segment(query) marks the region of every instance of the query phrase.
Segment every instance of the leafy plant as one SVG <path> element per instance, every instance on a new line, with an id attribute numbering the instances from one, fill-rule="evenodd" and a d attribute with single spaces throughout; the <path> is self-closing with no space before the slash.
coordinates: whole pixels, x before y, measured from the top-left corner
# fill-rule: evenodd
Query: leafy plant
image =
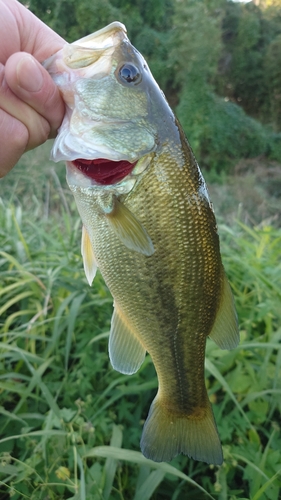
<path id="1" fill-rule="evenodd" d="M 207 342 L 206 381 L 223 445 L 225 460 L 222 467 L 214 467 L 179 456 L 169 464 L 157 464 L 145 459 L 138 450 L 142 426 L 157 386 L 154 368 L 148 356 L 138 373 L 132 376 L 120 375 L 110 367 L 107 350 L 112 304 L 111 298 L 101 276 L 97 275 L 92 289 L 86 284 L 79 250 L 80 224 L 71 197 L 60 181 L 64 176 L 45 163 L 40 172 L 33 168 L 44 155 L 41 150 L 26 156 L 14 172 L 2 181 L 3 188 L 0 216 L 0 276 L 0 487 L 1 499 L 84 499 L 181 500 L 186 499 L 277 500 L 281 490 L 280 381 L 281 359 L 280 286 L 281 274 L 280 253 L 281 231 L 268 225 L 250 227 L 238 221 L 230 227 L 220 223 L 223 260 L 234 291 L 241 330 L 241 344 L 233 351 L 221 351 L 211 340 Z"/>

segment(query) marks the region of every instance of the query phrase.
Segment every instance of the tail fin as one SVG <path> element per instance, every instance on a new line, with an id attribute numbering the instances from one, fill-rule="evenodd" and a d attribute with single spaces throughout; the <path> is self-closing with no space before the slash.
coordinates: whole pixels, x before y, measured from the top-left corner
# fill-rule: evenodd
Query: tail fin
<path id="1" fill-rule="evenodd" d="M 144 425 L 141 441 L 141 449 L 144 456 L 157 462 L 169 461 L 178 454 L 183 453 L 196 460 L 203 461 L 212 464 L 221 465 L 223 461 L 222 449 L 215 422 L 211 406 L 208 400 L 206 407 L 192 416 L 183 417 L 179 417 L 166 409 L 161 403 L 160 398 L 156 396 L 152 404 L 146 421 Z"/>

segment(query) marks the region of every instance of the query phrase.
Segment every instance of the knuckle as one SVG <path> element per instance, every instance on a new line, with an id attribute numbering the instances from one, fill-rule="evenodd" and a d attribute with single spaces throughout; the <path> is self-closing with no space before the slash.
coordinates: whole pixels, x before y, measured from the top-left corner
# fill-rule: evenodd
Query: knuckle
<path id="1" fill-rule="evenodd" d="M 29 132 L 25 125 L 15 118 L 11 116 L 4 111 L 0 109 L 0 127 L 1 131 L 0 140 L 0 177 L 4 177 L 8 172 L 17 162 L 25 150 L 29 139 Z"/>
<path id="2" fill-rule="evenodd" d="M 46 119 L 39 115 L 37 115 L 35 119 L 30 123 L 29 124 L 28 128 L 29 132 L 29 138 L 26 150 L 32 149 L 44 143 L 48 139 L 50 135 L 51 129 L 50 125 Z"/>

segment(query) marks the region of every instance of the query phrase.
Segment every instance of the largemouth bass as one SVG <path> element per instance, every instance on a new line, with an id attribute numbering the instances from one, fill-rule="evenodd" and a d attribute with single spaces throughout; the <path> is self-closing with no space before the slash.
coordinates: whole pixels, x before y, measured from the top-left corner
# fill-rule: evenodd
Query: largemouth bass
<path id="1" fill-rule="evenodd" d="M 222 349 L 233 349 L 239 341 L 237 321 L 232 295 L 221 260 L 216 222 L 205 183 L 195 158 L 180 126 L 142 56 L 131 44 L 121 23 L 115 22 L 99 31 L 67 46 L 44 63 L 61 91 L 67 106 L 67 112 L 54 144 L 51 156 L 54 161 L 67 160 L 67 181 L 74 196 L 83 223 L 82 252 L 87 279 L 91 284 L 98 266 L 115 301 L 109 343 L 109 353 L 112 366 L 121 373 L 134 374 L 141 365 L 147 351 L 150 355 L 157 372 L 159 387 L 143 429 L 141 448 L 143 455 L 155 461 L 169 461 L 178 454 L 183 453 L 194 459 L 220 465 L 223 459 L 222 450 L 204 380 L 205 341 L 209 335 Z"/>

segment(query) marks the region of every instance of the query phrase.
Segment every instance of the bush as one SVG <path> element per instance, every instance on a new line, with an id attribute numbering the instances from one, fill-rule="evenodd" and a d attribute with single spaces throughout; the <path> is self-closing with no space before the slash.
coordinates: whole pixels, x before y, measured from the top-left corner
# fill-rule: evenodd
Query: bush
<path id="1" fill-rule="evenodd" d="M 234 163 L 241 158 L 249 158 L 264 155 L 281 162 L 281 135 L 272 132 L 257 121 L 246 114 L 241 107 L 214 94 L 205 86 L 195 81 L 189 81 L 183 91 L 176 112 L 200 164 L 207 169 L 215 171 L 216 173 L 229 172 Z"/>

